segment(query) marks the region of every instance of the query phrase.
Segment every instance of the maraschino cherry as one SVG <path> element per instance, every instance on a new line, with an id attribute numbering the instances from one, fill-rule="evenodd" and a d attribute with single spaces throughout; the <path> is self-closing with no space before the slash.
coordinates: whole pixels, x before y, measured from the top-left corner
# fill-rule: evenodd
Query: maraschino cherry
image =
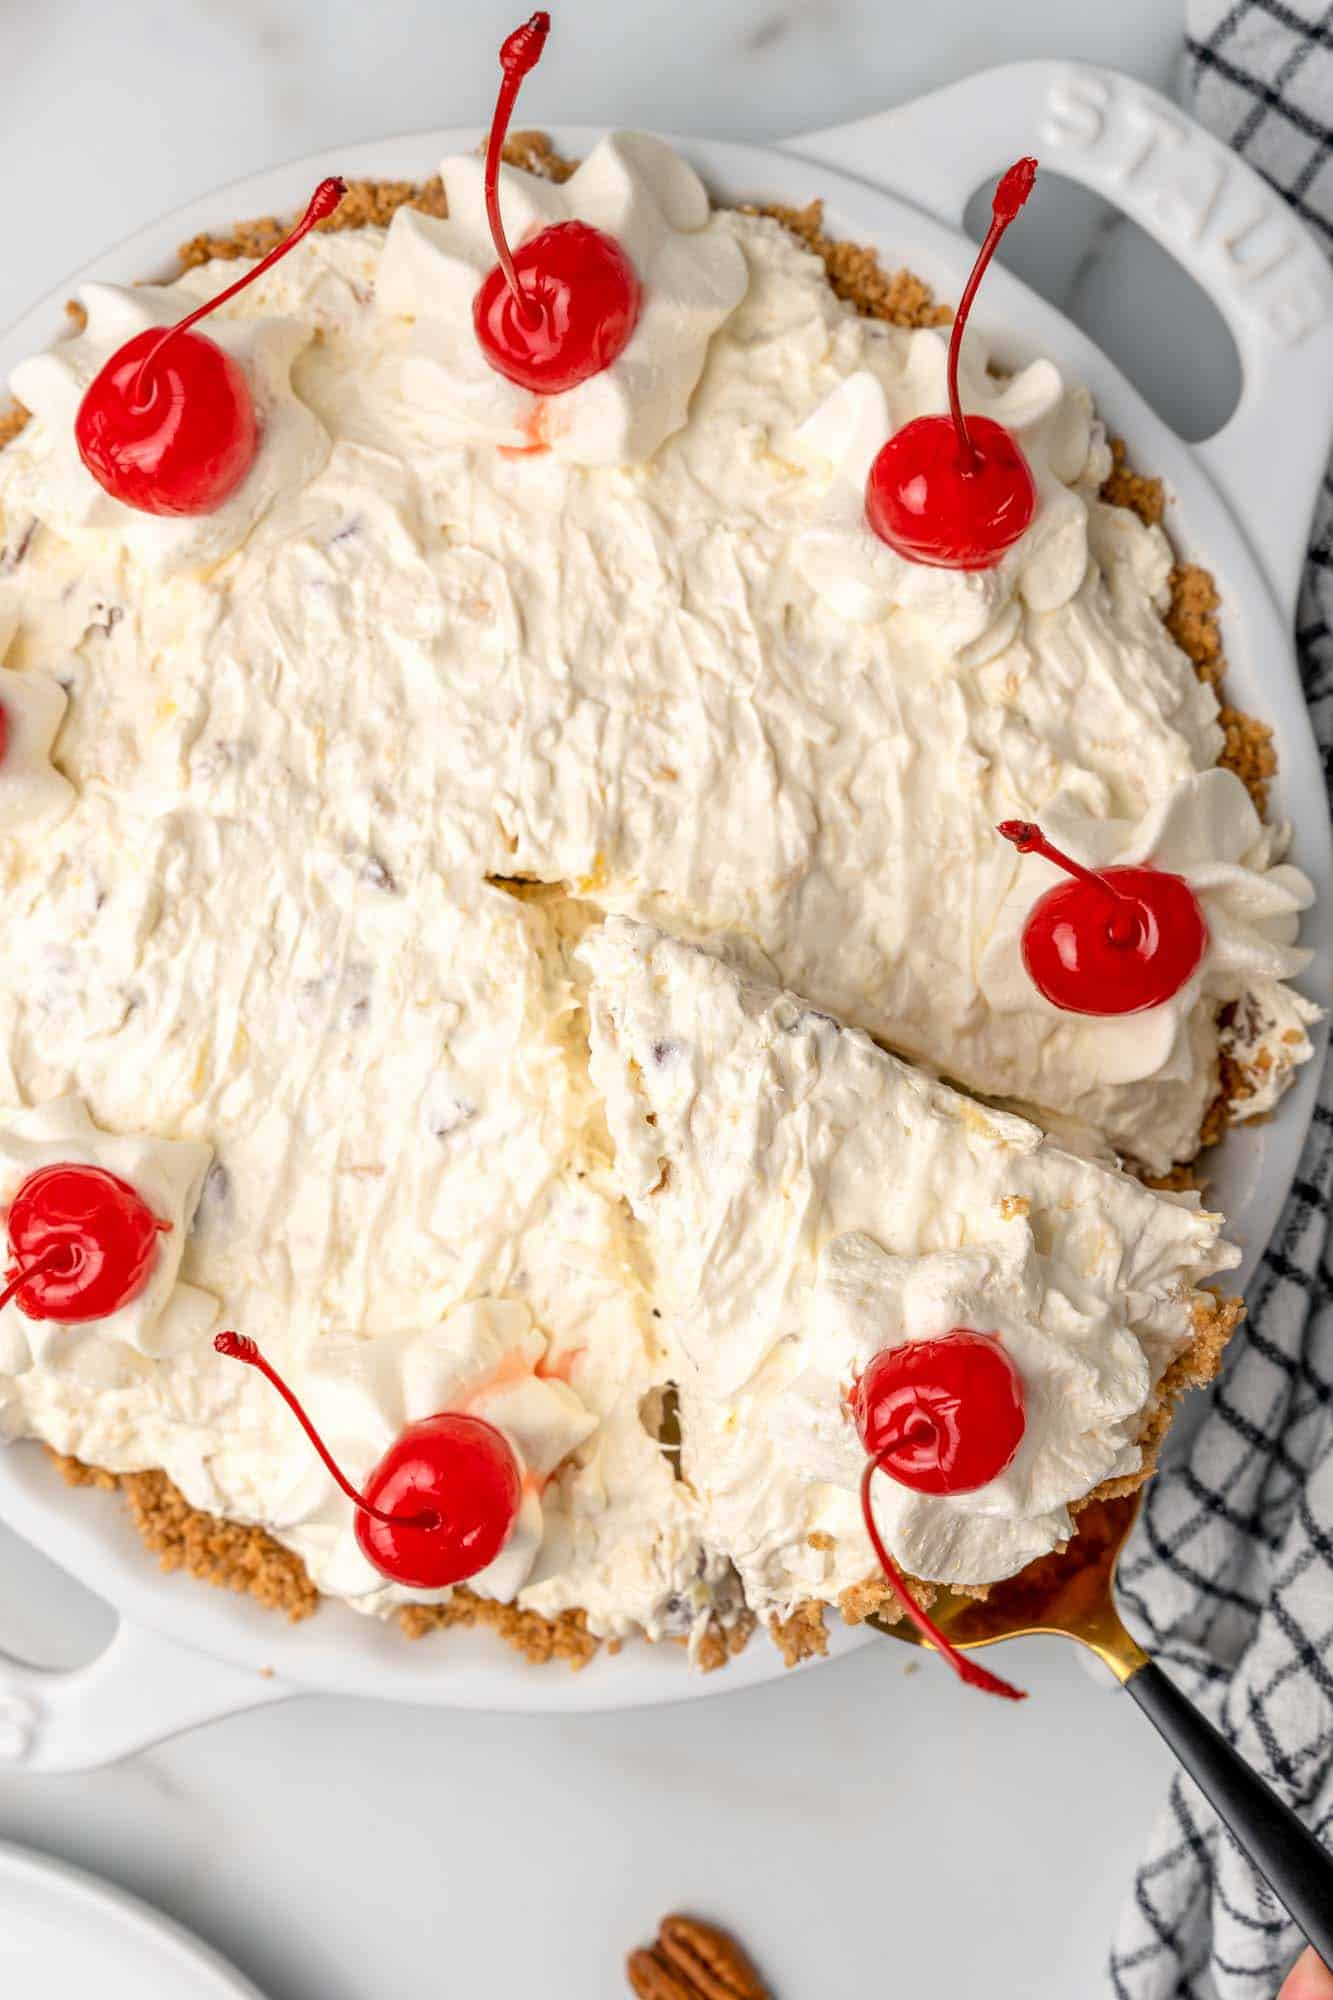
<path id="1" fill-rule="evenodd" d="M 252 396 L 241 367 L 208 337 L 191 331 L 197 322 L 254 282 L 336 209 L 347 189 L 341 177 L 329 177 L 317 187 L 305 214 L 291 233 L 242 278 L 167 330 L 147 329 L 116 349 L 85 392 L 75 422 L 76 443 L 84 466 L 112 497 L 137 510 L 156 515 L 195 516 L 216 511 L 247 476 L 258 447 L 259 430 Z"/>
<path id="2" fill-rule="evenodd" d="M 375 1468 L 361 1494 L 343 1475 L 297 1398 L 251 1340 L 228 1330 L 215 1336 L 216 1351 L 258 1369 L 287 1402 L 334 1481 L 357 1508 L 355 1535 L 365 1557 L 388 1579 L 414 1589 L 439 1589 L 474 1577 L 498 1557 L 508 1540 L 519 1511 L 522 1483 L 516 1456 L 501 1432 L 483 1419 L 465 1413 L 443 1412 L 407 1426 Z"/>
<path id="3" fill-rule="evenodd" d="M 1026 1431 L 1022 1379 L 996 1337 L 957 1327 L 939 1338 L 913 1342 L 880 1352 L 871 1360 L 852 1393 L 851 1411 L 868 1458 L 861 1481 L 861 1511 L 875 1555 L 909 1619 L 967 1685 L 1017 1701 L 1025 1695 L 960 1652 L 918 1604 L 884 1544 L 874 1518 L 871 1488 L 877 1470 L 915 1491 L 935 1495 L 971 1492 L 993 1480 L 1012 1462 Z"/>
<path id="4" fill-rule="evenodd" d="M 9 725 L 8 712 L 4 704 L 0 702 L 0 764 L 3 764 L 7 754 L 9 745 Z"/>
<path id="5" fill-rule="evenodd" d="M 1036 511 L 1037 495 L 1032 473 L 1017 442 L 1001 424 L 983 415 L 965 416 L 959 399 L 958 370 L 962 337 L 979 284 L 1004 233 L 1032 191 L 1038 162 L 1028 156 L 1011 167 L 996 187 L 991 223 L 954 317 L 948 356 L 949 414 L 916 417 L 889 438 L 872 464 L 866 488 L 866 518 L 874 533 L 905 557 L 925 565 L 968 571 L 991 569 L 1028 528 Z"/>
<path id="6" fill-rule="evenodd" d="M 500 215 L 498 176 L 504 142 L 520 84 L 540 58 L 550 26 L 550 14 L 538 10 L 506 39 L 499 53 L 503 75 L 488 142 L 484 175 L 487 216 L 499 261 L 483 281 L 474 301 L 474 324 L 483 355 L 494 370 L 535 395 L 559 395 L 609 367 L 625 348 L 637 324 L 642 302 L 641 282 L 629 258 L 616 239 L 576 219 L 546 227 L 511 255 Z"/>
<path id="7" fill-rule="evenodd" d="M 1199 902 L 1183 876 L 1146 866 L 1115 866 L 1093 871 L 1055 848 L 1033 822 L 1005 821 L 996 829 L 1023 853 L 1037 853 L 1061 867 L 1073 880 L 1047 890 L 1032 907 L 1024 926 L 1021 949 L 1024 965 L 1037 990 L 1056 1007 L 1075 1013 L 1102 1016 L 1129 1014 L 1164 1004 L 1186 984 L 1198 967 L 1208 946 L 1208 930 Z"/>
<path id="8" fill-rule="evenodd" d="M 147 1284 L 156 1260 L 158 1236 L 172 1226 L 155 1215 L 131 1184 L 97 1166 L 59 1164 L 37 1170 L 21 1184 L 8 1212 L 8 1232 L 13 1263 L 6 1269 L 6 1286 L 0 1294 L 0 1310 L 12 1299 L 29 1318 L 74 1323 L 103 1319 L 133 1300 Z"/>

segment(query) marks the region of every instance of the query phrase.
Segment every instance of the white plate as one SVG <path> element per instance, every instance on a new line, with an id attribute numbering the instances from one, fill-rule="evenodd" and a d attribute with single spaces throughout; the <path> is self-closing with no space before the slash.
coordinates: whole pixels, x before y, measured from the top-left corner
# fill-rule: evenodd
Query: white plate
<path id="1" fill-rule="evenodd" d="M 21 1848 L 0 1843 L 0 1995 L 15 2000 L 143 2000 L 262 2000 L 256 1989 L 188 1933 L 136 1899 L 77 1870 Z"/>
<path id="2" fill-rule="evenodd" d="M 1093 344 L 1011 275 L 996 267 L 981 298 L 980 315 L 1007 361 L 1045 352 L 1089 384 L 1110 427 L 1130 440 L 1136 461 L 1167 480 L 1170 528 L 1183 552 L 1210 567 L 1222 583 L 1231 690 L 1239 705 L 1274 724 L 1281 769 L 1277 806 L 1295 825 L 1295 857 L 1314 879 L 1321 900 L 1306 931 L 1317 957 L 1305 985 L 1318 998 L 1330 992 L 1330 848 L 1323 778 L 1292 656 L 1290 626 L 1310 512 L 1333 432 L 1333 280 L 1320 253 L 1256 174 L 1150 90 L 1111 73 L 1036 62 L 996 71 L 857 125 L 791 142 L 805 154 L 677 139 L 721 199 L 804 202 L 822 194 L 831 233 L 879 244 L 892 262 L 916 269 L 946 297 L 957 295 L 975 254 L 959 225 L 971 189 L 1025 150 L 1097 188 L 1156 233 L 1212 295 L 1235 334 L 1244 376 L 1241 405 L 1220 436 L 1195 449 L 1177 438 Z M 725 1692 L 781 1673 L 775 1651 L 760 1642 L 719 1676 L 693 1677 L 678 1649 L 635 1646 L 578 1674 L 528 1667 L 484 1633 L 451 1633 L 446 1643 L 406 1645 L 398 1633 L 332 1605 L 303 1627 L 289 1628 L 251 1603 L 155 1573 L 114 1500 L 63 1490 L 35 1447 L 0 1450 L 0 1516 L 115 1605 L 123 1620 L 107 1653 L 73 1675 L 44 1674 L 0 1659 L 0 1754 L 33 1769 L 73 1769 L 103 1762 L 214 1716 L 307 1690 L 328 1690 L 454 1707 L 559 1711 L 641 1705 Z M 244 179 L 163 219 L 78 272 L 0 340 L 0 370 L 59 335 L 70 287 L 91 278 L 122 280 L 170 272 L 179 241 L 246 215 L 297 212 L 323 173 L 417 179 L 434 170 L 442 154 L 474 146 L 476 130 L 450 130 L 373 143 Z M 1269 1123 L 1237 1134 L 1225 1150 L 1216 1191 L 1253 1268 L 1291 1183 L 1314 1100 L 1316 1060 Z M 554 136 L 569 154 L 587 150 L 600 133 L 567 127 Z M 835 1652 L 861 1641 L 839 1629 Z"/>

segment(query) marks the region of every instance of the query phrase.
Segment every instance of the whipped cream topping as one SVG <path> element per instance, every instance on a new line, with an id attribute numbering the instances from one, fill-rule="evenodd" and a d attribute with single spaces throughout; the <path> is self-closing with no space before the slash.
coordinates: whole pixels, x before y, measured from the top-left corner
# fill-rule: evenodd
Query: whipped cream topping
<path id="1" fill-rule="evenodd" d="M 746 296 L 713 336 L 686 422 L 645 464 L 582 469 L 551 451 L 519 457 L 429 439 L 401 378 L 415 330 L 377 304 L 383 234 L 314 235 L 221 314 L 295 319 L 319 331 L 293 364 L 294 390 L 335 442 L 322 472 L 274 505 L 230 563 L 155 596 L 140 568 L 90 562 L 91 544 L 39 531 L 0 593 L 23 608 L 14 666 L 75 656 L 60 765 L 83 786 L 113 783 L 118 797 L 270 818 L 273 785 L 301 821 L 318 790 L 325 835 L 387 862 L 431 826 L 434 855 L 447 870 L 565 880 L 602 903 L 705 937 L 974 1090 L 1060 1117 L 1158 1171 L 1190 1152 L 1215 1089 L 1218 1042 L 1213 1002 L 1202 994 L 1189 1014 L 1174 1074 L 1108 1082 L 1042 1005 L 997 1012 L 978 988 L 977 969 L 1013 875 L 996 820 L 1039 817 L 1057 794 L 1097 818 L 1138 820 L 1220 754 L 1217 704 L 1161 624 L 1172 555 L 1162 534 L 1073 487 L 1090 558 L 1071 598 L 1038 612 L 1018 593 L 985 631 L 978 659 L 950 653 L 934 615 L 898 609 L 870 624 L 849 623 L 801 573 L 802 521 L 817 522 L 827 480 L 785 455 L 792 432 L 847 379 L 872 373 L 895 385 L 897 419 L 940 401 L 940 338 L 858 319 L 833 297 L 822 265 L 769 219 L 720 212 L 709 225 L 747 264 Z M 0 460 L 0 499 L 11 549 L 30 529 L 23 436 Z M 1095 458 L 1080 390 L 1041 422 L 1083 443 L 1044 462 L 1075 479 Z M 191 272 L 194 292 L 216 292 L 216 278 Z M 378 761 L 378 793 L 358 766 Z"/>
<path id="2" fill-rule="evenodd" d="M 376 286 L 379 309 L 415 322 L 402 368 L 402 392 L 438 440 L 485 443 L 520 451 L 547 448 L 573 465 L 611 465 L 645 460 L 686 421 L 690 398 L 703 369 L 711 337 L 742 298 L 747 280 L 745 258 L 711 209 L 699 176 L 668 145 L 645 134 L 616 131 L 599 142 L 566 183 L 558 184 L 501 166 L 499 205 L 514 249 L 543 228 L 577 218 L 614 238 L 631 259 L 643 289 L 642 311 L 629 343 L 611 366 L 558 396 L 536 396 L 490 368 L 475 335 L 472 307 L 480 282 L 497 262 L 485 212 L 484 162 L 473 154 L 446 158 L 441 167 L 449 214 L 442 222 L 405 207 L 393 218 Z"/>
<path id="3" fill-rule="evenodd" d="M 685 1473 L 703 1503 L 707 1539 L 735 1562 L 752 1608 L 784 1616 L 805 1597 L 832 1601 L 876 1567 L 858 1512 L 863 1456 L 845 1397 L 875 1352 L 963 1327 L 996 1335 L 1023 1378 L 1028 1426 L 1015 1461 L 975 1493 L 929 1497 L 878 1478 L 874 1506 L 888 1547 L 911 1574 L 948 1583 L 999 1580 L 1069 1538 L 1071 1502 L 1141 1463 L 1135 1435 L 1156 1381 L 1192 1337 L 1198 1285 L 1240 1259 L 1194 1196 L 1157 1195 L 1123 1174 L 1065 1153 L 1024 1120 L 983 1109 L 787 994 L 741 980 L 717 960 L 641 925 L 613 918 L 583 946 L 592 971 L 593 1074 L 605 1096 L 623 1188 L 644 1228 L 677 1361 Z"/>
<path id="4" fill-rule="evenodd" d="M 910 382 L 920 334 L 857 319 L 832 295 L 822 265 L 770 219 L 720 212 L 706 226 L 745 265 L 745 296 L 712 334 L 683 421 L 648 461 L 582 467 L 556 449 L 519 456 L 437 437 L 403 376 L 420 329 L 383 305 L 384 232 L 315 233 L 209 324 L 229 338 L 264 320 L 299 326 L 290 392 L 331 442 L 311 476 L 285 483 L 228 556 L 162 573 L 146 519 L 96 532 L 61 515 L 50 425 L 39 417 L 0 457 L 0 624 L 16 622 L 7 669 L 56 676 L 69 701 L 53 753 L 75 795 L 65 815 L 5 834 L 6 952 L 0 960 L 0 1107 L 79 1096 L 103 1134 L 169 1133 L 213 1152 L 179 1273 L 299 1381 L 328 1344 L 400 1342 L 475 1302 L 521 1303 L 546 1344 L 544 1366 L 596 1421 L 541 1494 L 541 1544 L 517 1601 L 546 1614 L 582 1605 L 594 1633 L 690 1637 L 738 1609 L 729 1550 L 745 1539 L 734 1499 L 716 1536 L 705 1519 L 733 1476 L 702 1387 L 682 1417 L 711 1484 L 682 1481 L 657 1436 L 665 1386 L 690 1374 L 732 1399 L 769 1363 L 763 1326 L 720 1304 L 716 1341 L 656 1318 L 658 1273 L 621 1191 L 662 1171 L 649 1126 L 622 1131 L 589 1074 L 582 931 L 608 910 L 647 917 L 984 1092 L 1068 1115 L 1084 1141 L 1162 1166 L 1191 1148 L 1216 1084 L 1216 999 L 1199 994 L 1167 1076 L 1110 1082 L 1039 1004 L 997 1010 L 976 975 L 1015 872 L 996 820 L 1040 817 L 1056 796 L 1092 820 L 1137 825 L 1219 757 L 1218 705 L 1161 625 L 1171 554 L 1162 534 L 1088 495 L 1071 450 L 1067 477 L 1086 518 L 1087 569 L 1068 600 L 1039 612 L 1015 586 L 1006 639 L 975 660 L 950 651 L 933 616 L 905 609 L 852 623 L 801 572 L 802 526 L 818 524 L 829 477 L 789 456 L 789 437 L 851 375 Z M 292 1513 L 310 1448 L 268 1385 L 199 1344 L 155 1358 L 98 1338 L 0 1366 L 0 1424 L 117 1472 L 162 1466 L 195 1507 L 267 1524 L 317 1567 L 338 1523 Z M 901 1167 L 902 1238 L 849 1198 L 829 1210 L 826 1235 L 867 1234 L 891 1257 L 1004 1246 L 989 1233 L 975 1245 L 949 1200 L 950 1172 L 995 1159 L 995 1198 L 1030 1198 L 1071 1285 L 1086 1263 L 1109 1298 L 1115 1258 L 1145 1277 L 1132 1321 L 1154 1380 L 1180 1342 L 1181 1305 L 1160 1304 L 1148 1246 L 1157 1233 L 1166 1275 L 1206 1263 L 1216 1223 L 1110 1180 L 1112 1220 L 1024 1183 L 1032 1127 L 969 1104 L 950 1116 L 946 1172 L 923 1135 L 921 1186 Z M 1304 1003 L 1268 974 L 1244 977 L 1228 1033 L 1275 1077 Z M 834 1594 L 867 1568 L 850 1510 L 842 1569 L 784 1534 L 770 1601 L 814 1583 Z M 755 1238 L 753 1276 L 762 1293 L 786 1168 L 766 1151 Z M 225 281 L 207 266 L 165 290 L 173 319 Z M 918 1076 L 902 1100 L 927 1136 L 937 1086 Z M 812 1528 L 853 1501 L 831 1487 L 813 1509 Z"/>
<path id="5" fill-rule="evenodd" d="M 917 1494 L 887 1475 L 875 1481 L 872 1508 L 885 1543 L 914 1576 L 948 1582 L 1011 1574 L 1065 1542 L 1072 1531 L 1069 1503 L 1108 1479 L 1134 1474 L 1142 1461 L 1135 1436 L 1152 1384 L 1147 1355 L 1125 1318 L 1123 1302 L 1040 1282 L 1029 1231 L 995 1251 L 941 1251 L 905 1258 L 887 1254 L 864 1234 L 836 1237 L 821 1250 L 813 1311 L 818 1358 L 786 1390 L 775 1434 L 795 1454 L 829 1426 L 817 1403 L 836 1384 L 854 1380 L 876 1353 L 961 1328 L 995 1335 L 1015 1365 L 1023 1384 L 1026 1427 L 1017 1455 L 1003 1472 L 980 1489 L 946 1496 Z M 807 1477 L 854 1491 L 864 1463 L 854 1429 L 844 1421 L 825 1453 L 810 1452 Z"/>
<path id="6" fill-rule="evenodd" d="M 1039 502 L 1032 524 L 996 566 L 980 571 L 949 570 L 908 560 L 880 539 L 866 522 L 865 495 L 871 465 L 890 436 L 913 417 L 947 410 L 948 330 L 922 330 L 904 355 L 881 343 L 866 354 L 869 365 L 849 375 L 792 431 L 783 449 L 810 470 L 819 492 L 813 506 L 803 492 L 800 525 L 793 530 L 793 559 L 814 589 L 840 616 L 871 624 L 897 609 L 931 619 L 941 649 L 979 662 L 1004 649 L 1020 629 L 1021 607 L 1047 613 L 1068 602 L 1083 581 L 1088 562 L 1087 507 L 1111 469 L 1111 454 L 1085 388 L 1067 385 L 1053 362 L 1040 358 L 1004 381 L 987 372 L 989 356 L 975 331 L 966 333 L 960 359 L 960 395 L 965 409 L 998 421 L 1019 440 L 1032 472 Z"/>
<path id="7" fill-rule="evenodd" d="M 3 725 L 3 751 L 0 755 L 0 835 L 26 822 L 50 822 L 69 810 L 74 798 L 73 787 L 52 762 L 52 749 L 66 709 L 66 695 L 56 680 L 36 669 L 19 673 L 0 665 L 0 721 Z"/>
<path id="8" fill-rule="evenodd" d="M 1140 821 L 1094 820 L 1057 797 L 1043 810 L 1042 829 L 1053 843 L 1091 868 L 1146 865 L 1183 876 L 1197 897 L 1207 925 L 1208 947 L 1194 975 L 1167 1003 L 1129 1015 L 1074 1016 L 1054 1006 L 1035 989 L 1021 958 L 1024 927 L 1035 901 L 1069 876 L 1041 855 L 1014 856 L 1013 881 L 979 965 L 979 986 L 991 1007 L 1002 1013 L 1046 1009 L 1070 1041 L 1083 1043 L 1083 1061 L 1109 1083 L 1182 1076 L 1189 1069 L 1188 1022 L 1202 995 L 1217 1003 L 1236 1001 L 1256 987 L 1268 995 L 1307 966 L 1312 954 L 1296 944 L 1301 913 L 1313 903 L 1313 887 L 1301 871 L 1282 861 L 1284 830 L 1263 825 L 1240 779 L 1228 770 L 1217 769 L 1185 778 Z M 1299 1058 L 1292 1044 L 1292 1061 L 1309 1054 L 1304 1034 Z"/>
<path id="9" fill-rule="evenodd" d="M 567 1383 L 541 1373 L 548 1347 L 524 1303 L 484 1297 L 456 1306 L 432 1329 L 373 1339 L 333 1336 L 323 1340 L 293 1377 L 293 1387 L 350 1481 L 360 1488 L 406 1426 L 438 1413 L 465 1411 L 495 1425 L 509 1441 L 519 1464 L 523 1487 L 519 1514 L 501 1554 L 468 1585 L 479 1594 L 507 1601 L 517 1596 L 530 1575 L 543 1541 L 543 1492 L 555 1469 L 593 1431 L 597 1420 Z M 388 1582 L 363 1554 L 355 1537 L 356 1510 L 302 1440 L 280 1457 L 291 1486 L 279 1496 L 269 1486 L 263 1517 L 302 1556 L 317 1587 L 367 1610 L 382 1610 L 396 1603 L 447 1599 L 451 1592 L 410 1591 Z M 244 1432 L 228 1446 L 228 1454 L 267 1448 L 273 1426 L 265 1419 L 260 1439 L 247 1440 Z"/>
<path id="10" fill-rule="evenodd" d="M 509 1435 L 533 1480 L 518 1531 L 482 1586 L 550 1613 L 583 1605 L 600 1633 L 688 1634 L 709 1616 L 713 1585 L 697 1539 L 694 1504 L 643 1419 L 643 1404 L 662 1377 L 655 1325 L 609 1174 L 609 1148 L 581 1058 L 579 1000 L 544 912 L 483 884 L 446 886 L 415 836 L 382 855 L 341 825 L 327 842 L 290 792 L 275 787 L 256 816 L 157 810 L 151 782 L 132 820 L 108 800 L 83 801 L 12 902 L 14 945 L 28 973 L 3 995 L 8 1101 L 31 1095 L 43 1108 L 6 1116 L 20 1132 L 57 1120 L 46 1154 L 17 1154 L 11 1186 L 48 1157 L 86 1157 L 48 1098 L 75 1067 L 100 1124 L 133 1133 L 148 1106 L 155 1129 L 208 1131 L 215 1156 L 187 1234 L 193 1195 L 164 1246 L 156 1283 L 181 1270 L 167 1317 L 153 1325 L 154 1288 L 124 1310 L 123 1326 L 44 1330 L 11 1307 L 0 1322 L 0 1424 L 117 1472 L 161 1465 L 195 1507 L 265 1525 L 302 1556 L 319 1586 L 373 1613 L 422 1596 L 371 1581 L 352 1533 L 352 1508 L 328 1483 L 306 1439 L 268 1383 L 211 1350 L 215 1298 L 303 1395 L 353 1477 L 377 1461 L 403 1418 L 470 1403 Z M 159 1215 L 178 1221 L 167 1190 L 140 1170 L 146 1142 L 96 1137 L 96 1160 L 138 1185 Z M 210 783 L 237 779 L 240 757 L 216 766 Z M 208 1149 L 188 1146 L 187 1155 L 201 1177 Z M 123 1338 L 161 1354 L 144 1363 Z"/>
<path id="11" fill-rule="evenodd" d="M 90 1342 L 106 1348 L 110 1369 L 101 1374 L 104 1387 L 111 1380 L 120 1348 L 154 1358 L 187 1350 L 201 1340 L 215 1323 L 217 1303 L 212 1296 L 179 1279 L 186 1238 L 209 1164 L 210 1148 L 196 1141 L 163 1139 L 148 1134 L 117 1135 L 97 1130 L 80 1099 L 58 1098 L 25 1110 L 0 1110 L 0 1212 L 6 1213 L 23 1181 L 42 1168 L 58 1164 L 98 1166 L 131 1184 L 166 1229 L 160 1236 L 148 1281 L 133 1299 L 105 1318 L 71 1324 L 29 1317 L 14 1298 L 0 1312 L 0 1374 L 19 1375 L 34 1367 L 59 1371 L 79 1363 Z"/>
<path id="12" fill-rule="evenodd" d="M 166 287 L 124 287 L 92 282 L 78 291 L 88 319 L 79 335 L 21 363 L 11 374 L 9 387 L 34 417 L 12 446 L 11 497 L 66 540 L 104 537 L 123 546 L 147 570 L 164 576 L 212 565 L 234 552 L 281 494 L 299 491 L 326 459 L 330 441 L 320 422 L 291 389 L 292 364 L 311 337 L 311 328 L 295 320 L 213 316 L 205 334 L 240 365 L 254 399 L 260 435 L 254 463 L 235 491 L 214 512 L 188 517 L 150 515 L 110 496 L 81 463 L 73 427 L 84 393 L 103 366 L 124 343 L 148 329 L 169 327 L 196 303 L 219 288 L 207 266 Z"/>

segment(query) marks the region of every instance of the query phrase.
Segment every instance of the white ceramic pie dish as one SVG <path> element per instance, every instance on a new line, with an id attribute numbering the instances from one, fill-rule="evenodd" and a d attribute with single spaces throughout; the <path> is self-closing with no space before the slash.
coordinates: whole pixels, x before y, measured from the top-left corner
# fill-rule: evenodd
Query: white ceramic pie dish
<path id="1" fill-rule="evenodd" d="M 1316 960 L 1302 985 L 1317 1000 L 1329 996 L 1333 868 L 1323 781 L 1290 641 L 1296 591 L 1315 494 L 1333 439 L 1333 278 L 1320 252 L 1256 174 L 1156 94 L 1110 72 L 1033 62 L 999 69 L 860 123 L 795 139 L 782 151 L 676 139 L 722 201 L 824 199 L 831 233 L 871 243 L 956 297 L 975 253 L 960 228 L 964 204 L 979 183 L 1025 150 L 1110 197 L 1158 237 L 1210 293 L 1235 335 L 1244 374 L 1240 405 L 1223 431 L 1201 447 L 1183 444 L 1090 341 L 1020 282 L 997 267 L 979 309 L 1002 357 L 1015 363 L 1045 352 L 1088 383 L 1108 424 L 1130 440 L 1136 463 L 1166 479 L 1176 545 L 1214 571 L 1222 588 L 1232 698 L 1274 726 L 1281 763 L 1276 807 L 1295 827 L 1294 857 L 1315 881 L 1319 899 L 1305 931 Z M 109 1649 L 88 1667 L 57 1675 L 0 1657 L 0 1760 L 44 1771 L 89 1767 L 226 1713 L 308 1691 L 340 1692 L 452 1707 L 568 1711 L 651 1704 L 735 1689 L 782 1673 L 776 1651 L 758 1640 L 720 1676 L 697 1678 L 678 1649 L 634 1646 L 573 1676 L 558 1666 L 532 1669 L 483 1632 L 409 1645 L 397 1631 L 333 1605 L 295 1629 L 249 1602 L 156 1573 L 115 1500 L 63 1488 L 35 1446 L 0 1450 L 0 1518 L 116 1606 L 121 1621 Z M 296 213 L 321 174 L 419 179 L 479 137 L 473 128 L 414 135 L 304 160 L 233 184 L 163 218 L 80 270 L 0 339 L 0 372 L 62 333 L 64 300 L 76 283 L 168 273 L 181 240 L 247 215 Z M 1314 1099 L 1319 1060 L 1309 1064 L 1272 1121 L 1232 1136 L 1215 1187 L 1252 1271 L 1292 1181 Z M 600 134 L 562 127 L 554 135 L 568 154 L 584 152 Z M 833 1651 L 860 1643 L 859 1635 L 837 1631 Z"/>

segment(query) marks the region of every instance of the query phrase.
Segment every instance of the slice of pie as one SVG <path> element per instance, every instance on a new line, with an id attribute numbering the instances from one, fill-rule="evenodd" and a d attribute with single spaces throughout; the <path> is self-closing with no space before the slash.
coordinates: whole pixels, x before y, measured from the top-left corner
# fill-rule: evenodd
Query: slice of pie
<path id="1" fill-rule="evenodd" d="M 1026 1120 L 973 1102 L 789 993 L 742 979 L 716 958 L 631 920 L 613 918 L 581 946 L 591 974 L 592 1065 L 616 1146 L 616 1176 L 645 1234 L 679 1402 L 682 1477 L 700 1502 L 708 1547 L 734 1564 L 752 1610 L 779 1623 L 813 1600 L 858 1616 L 882 1597 L 858 1502 L 865 1455 L 850 1409 L 853 1387 L 877 1353 L 966 1331 L 997 1341 L 1021 1378 L 1026 1424 L 1016 1455 L 998 1476 L 970 1492 L 922 1493 L 887 1476 L 874 1482 L 876 1523 L 896 1562 L 916 1579 L 968 1589 L 998 1582 L 1068 1541 L 1080 1502 L 1146 1477 L 1164 1395 L 1192 1352 L 1202 1358 L 1228 1314 L 1203 1284 L 1240 1258 L 1196 1195 L 1155 1193 L 1113 1165 L 1067 1152 Z"/>

